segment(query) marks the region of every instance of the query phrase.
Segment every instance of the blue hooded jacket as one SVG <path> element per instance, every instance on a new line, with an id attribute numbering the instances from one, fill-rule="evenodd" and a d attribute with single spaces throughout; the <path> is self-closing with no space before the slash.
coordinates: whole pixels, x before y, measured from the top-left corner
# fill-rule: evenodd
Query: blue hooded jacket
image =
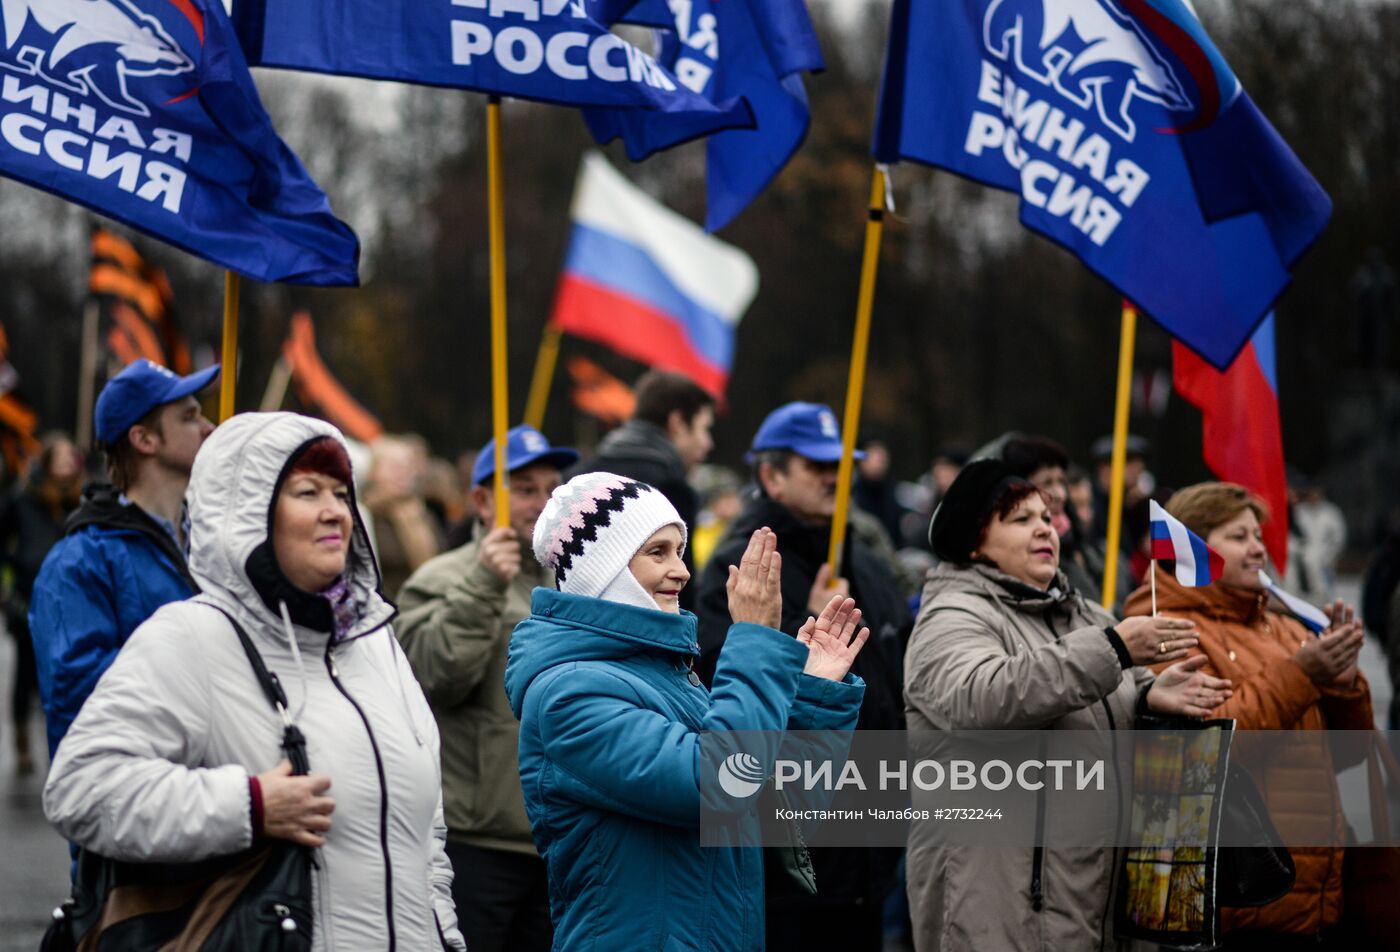
<path id="1" fill-rule="evenodd" d="M 120 502 L 113 488 L 97 483 L 85 489 L 83 505 L 68 519 L 65 536 L 48 552 L 35 581 L 29 617 L 51 757 L 97 683 L 136 628 L 167 603 L 188 598 L 199 590 L 174 539 L 138 506 Z"/>
<path id="2" fill-rule="evenodd" d="M 709 692 L 689 670 L 699 652 L 695 615 L 673 614 L 538 588 L 533 593 L 532 614 L 513 630 L 504 682 L 511 705 L 520 721 L 520 773 L 536 846 L 547 863 L 556 952 L 575 950 L 663 950 L 667 952 L 757 952 L 764 948 L 763 867 L 760 849 L 700 846 L 700 731 L 853 730 L 865 685 L 852 674 L 839 683 L 801 673 L 808 649 L 786 634 L 752 623 L 732 626 Z"/>

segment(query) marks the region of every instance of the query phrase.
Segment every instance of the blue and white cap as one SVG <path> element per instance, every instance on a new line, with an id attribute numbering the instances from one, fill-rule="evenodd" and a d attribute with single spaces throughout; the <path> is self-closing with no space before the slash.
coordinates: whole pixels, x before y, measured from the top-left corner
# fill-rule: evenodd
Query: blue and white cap
<path id="1" fill-rule="evenodd" d="M 98 398 L 95 408 L 95 435 L 98 441 L 109 446 L 115 443 L 133 426 L 154 409 L 200 391 L 220 373 L 217 365 L 183 377 L 143 357 L 129 365 L 107 383 Z"/>
<path id="2" fill-rule="evenodd" d="M 529 425 L 520 425 L 508 430 L 506 445 L 506 469 L 508 473 L 535 463 L 545 463 L 562 470 L 572 465 L 580 459 L 579 453 L 573 448 L 552 446 L 544 435 Z M 480 450 L 473 465 L 472 478 L 473 485 L 482 485 L 495 475 L 495 442 L 493 437 Z"/>
<path id="3" fill-rule="evenodd" d="M 777 408 L 764 419 L 755 436 L 745 461 L 752 462 L 755 453 L 767 450 L 788 450 L 815 462 L 828 463 L 840 461 L 843 447 L 840 427 L 834 414 L 828 406 L 806 402 L 792 402 Z M 852 454 L 855 459 L 864 459 L 865 453 L 857 450 Z"/>

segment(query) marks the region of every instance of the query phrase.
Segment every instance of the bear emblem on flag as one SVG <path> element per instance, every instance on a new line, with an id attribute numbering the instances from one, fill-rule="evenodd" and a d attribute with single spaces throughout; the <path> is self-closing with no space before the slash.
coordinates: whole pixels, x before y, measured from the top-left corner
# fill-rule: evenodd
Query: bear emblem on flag
<path id="1" fill-rule="evenodd" d="M 1085 109 L 1094 108 L 1102 122 L 1129 143 L 1136 137 L 1136 125 L 1130 112 L 1137 98 L 1177 111 L 1189 111 L 1195 108 L 1166 59 L 1157 52 L 1150 40 L 1138 31 L 1136 22 L 1121 16 L 1111 3 L 1094 0 L 992 0 L 984 17 L 984 44 L 993 57 L 1014 63 L 1017 69 L 1047 85 Z"/>
<path id="2" fill-rule="evenodd" d="M 195 63 L 155 17 L 142 12 L 126 0 L 0 0 L 6 51 L 16 50 L 13 57 L 20 65 L 2 64 L 5 68 L 22 71 L 79 96 L 94 96 L 113 108 L 141 116 L 150 116 L 150 107 L 129 89 L 130 77 L 172 76 L 193 71 Z M 46 33 L 49 41 L 47 48 L 36 45 Z"/>

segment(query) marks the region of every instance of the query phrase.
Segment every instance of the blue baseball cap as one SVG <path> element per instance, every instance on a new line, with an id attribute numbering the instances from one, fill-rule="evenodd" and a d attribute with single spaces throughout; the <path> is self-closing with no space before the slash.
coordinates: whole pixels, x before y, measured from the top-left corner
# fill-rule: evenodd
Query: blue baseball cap
<path id="1" fill-rule="evenodd" d="M 840 461 L 843 447 L 840 428 L 834 413 L 826 405 L 804 402 L 793 402 L 782 406 L 770 413 L 759 427 L 745 460 L 752 463 L 755 453 L 767 450 L 788 450 L 815 462 L 828 463 Z M 853 459 L 864 459 L 865 452 L 857 450 L 853 452 Z"/>
<path id="2" fill-rule="evenodd" d="M 96 439 L 109 446 L 116 443 L 129 429 L 154 409 L 196 393 L 208 385 L 220 372 L 218 365 L 183 377 L 143 357 L 132 363 L 106 383 L 97 400 L 94 413 Z"/>
<path id="3" fill-rule="evenodd" d="M 529 425 L 519 425 L 507 431 L 506 466 L 508 473 L 535 463 L 545 463 L 561 470 L 577 462 L 581 455 L 570 447 L 553 447 L 541 433 Z M 495 475 L 495 442 L 493 437 L 481 449 L 477 455 L 472 472 L 472 485 L 481 485 Z"/>

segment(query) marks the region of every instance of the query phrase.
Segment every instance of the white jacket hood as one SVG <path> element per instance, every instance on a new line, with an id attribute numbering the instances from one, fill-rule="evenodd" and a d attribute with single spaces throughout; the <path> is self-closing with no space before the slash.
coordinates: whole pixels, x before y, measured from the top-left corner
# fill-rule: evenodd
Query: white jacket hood
<path id="1" fill-rule="evenodd" d="M 266 604 L 249 576 L 249 560 L 262 545 L 270 543 L 272 503 L 292 457 L 305 443 L 327 436 L 349 449 L 339 429 L 324 421 L 288 412 L 238 414 L 216 428 L 197 453 L 186 496 L 190 521 L 190 569 L 203 592 L 232 609 L 253 615 L 263 623 L 279 628 L 282 623 L 275 610 Z M 357 620 L 347 637 L 357 637 L 381 627 L 392 618 L 396 610 L 379 594 L 380 578 L 367 533 L 352 500 L 353 529 L 347 569 Z"/>
<path id="2" fill-rule="evenodd" d="M 277 485 L 297 449 L 316 437 L 343 438 L 327 423 L 288 413 L 238 415 L 214 431 L 198 453 L 187 494 L 191 524 L 191 567 L 203 593 L 160 608 L 122 647 L 60 745 L 44 790 L 45 813 L 62 835 L 102 855 L 130 862 L 193 862 L 246 849 L 254 840 L 250 778 L 271 769 L 281 758 L 282 721 L 264 696 L 229 620 L 237 619 L 288 693 L 291 716 L 304 734 L 311 768 L 332 778 L 336 809 L 313 875 L 317 904 L 313 928 L 313 952 L 447 948 L 466 952 L 455 920 L 442 814 L 439 734 L 428 706 L 389 624 L 395 609 L 377 593 L 378 575 L 363 527 L 355 520 L 348 571 L 360 617 L 346 638 L 283 621 L 279 605 L 267 606 L 248 573 L 249 558 L 269 541 L 269 516 Z M 264 549 L 257 578 L 268 569 Z"/>

